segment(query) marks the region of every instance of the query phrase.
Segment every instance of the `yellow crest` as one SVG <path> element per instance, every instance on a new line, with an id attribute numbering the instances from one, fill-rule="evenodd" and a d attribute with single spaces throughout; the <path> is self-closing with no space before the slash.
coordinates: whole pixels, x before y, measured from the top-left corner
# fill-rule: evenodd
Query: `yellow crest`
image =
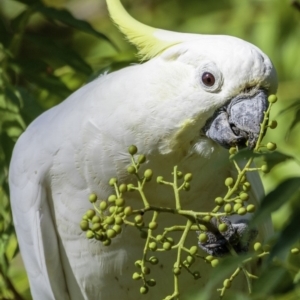
<path id="1" fill-rule="evenodd" d="M 129 42 L 136 46 L 138 50 L 138 54 L 141 60 L 147 60 L 152 58 L 156 56 L 166 49 L 170 47 L 183 41 L 178 33 L 154 28 L 141 23 L 130 16 L 124 8 L 119 0 L 106 0 L 110 16 L 113 21 L 124 35 L 125 35 Z"/>

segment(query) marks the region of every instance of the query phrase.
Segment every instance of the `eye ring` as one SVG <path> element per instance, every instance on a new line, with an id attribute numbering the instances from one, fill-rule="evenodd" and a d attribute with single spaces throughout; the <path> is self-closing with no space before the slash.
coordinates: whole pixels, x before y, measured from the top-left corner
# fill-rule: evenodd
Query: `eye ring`
<path id="1" fill-rule="evenodd" d="M 202 75 L 202 82 L 205 86 L 210 87 L 212 87 L 215 83 L 215 78 L 213 74 L 209 72 L 204 72 Z"/>

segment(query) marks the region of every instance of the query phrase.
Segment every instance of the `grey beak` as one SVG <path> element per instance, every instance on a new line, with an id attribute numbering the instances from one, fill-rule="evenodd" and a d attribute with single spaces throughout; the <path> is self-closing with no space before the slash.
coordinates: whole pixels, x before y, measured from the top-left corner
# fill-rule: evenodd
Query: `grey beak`
<path id="1" fill-rule="evenodd" d="M 248 140 L 248 148 L 254 148 L 257 141 L 260 130 L 260 124 L 262 123 L 264 116 L 264 112 L 267 110 L 268 104 L 266 91 L 259 89 L 253 95 L 243 94 L 245 95 L 240 95 L 234 98 L 227 104 L 216 112 L 207 122 L 203 130 L 205 135 L 227 149 L 232 146 L 245 146 Z"/>

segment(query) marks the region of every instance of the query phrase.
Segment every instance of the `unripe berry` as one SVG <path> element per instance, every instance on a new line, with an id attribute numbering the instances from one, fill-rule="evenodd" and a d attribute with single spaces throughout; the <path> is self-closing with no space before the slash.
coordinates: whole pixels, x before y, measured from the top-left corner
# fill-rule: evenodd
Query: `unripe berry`
<path id="1" fill-rule="evenodd" d="M 163 245 L 163 249 L 165 250 L 169 250 L 173 247 L 172 246 L 170 242 L 164 242 Z"/>
<path id="2" fill-rule="evenodd" d="M 245 182 L 243 185 L 243 191 L 249 191 L 250 187 L 251 189 L 251 184 L 249 182 Z"/>
<path id="3" fill-rule="evenodd" d="M 138 150 L 136 146 L 135 145 L 131 145 L 128 149 L 129 154 L 133 155 L 137 153 Z"/>
<path id="4" fill-rule="evenodd" d="M 147 160 L 146 159 L 145 155 L 141 154 L 143 155 L 139 155 L 138 159 L 138 163 L 142 164 L 143 163 Z"/>
<path id="5" fill-rule="evenodd" d="M 251 213 L 255 212 L 256 208 L 255 205 L 251 204 L 249 204 L 246 208 L 247 212 Z"/>
<path id="6" fill-rule="evenodd" d="M 95 210 L 90 209 L 90 211 L 89 209 L 86 213 L 86 216 L 90 219 L 92 219 L 95 215 L 96 214 Z"/>
<path id="7" fill-rule="evenodd" d="M 117 198 L 117 196 L 115 195 L 110 195 L 108 198 L 108 202 L 113 203 L 114 203 Z"/>
<path id="8" fill-rule="evenodd" d="M 157 247 L 157 243 L 155 242 L 150 242 L 149 245 L 149 249 L 153 251 L 156 251 Z"/>
<path id="9" fill-rule="evenodd" d="M 229 279 L 225 279 L 223 283 L 223 286 L 227 289 L 229 289 L 231 286 L 231 281 Z"/>
<path id="10" fill-rule="evenodd" d="M 190 189 L 190 183 L 189 182 L 185 182 L 183 188 L 185 191 L 189 191 Z"/>
<path id="11" fill-rule="evenodd" d="M 237 149 L 234 147 L 232 147 L 229 149 L 229 153 L 232 155 L 236 154 L 237 153 Z"/>
<path id="12" fill-rule="evenodd" d="M 115 204 L 119 207 L 123 206 L 125 204 L 125 200 L 122 198 L 117 198 L 115 202 Z"/>
<path id="13" fill-rule="evenodd" d="M 268 102 L 271 103 L 276 103 L 277 101 L 277 96 L 272 94 L 272 96 L 271 94 L 268 98 Z"/>
<path id="14" fill-rule="evenodd" d="M 244 215 L 248 212 L 247 211 L 245 207 L 243 207 L 239 208 L 240 209 L 236 212 L 240 215 Z"/>
<path id="15" fill-rule="evenodd" d="M 127 168 L 127 172 L 130 174 L 135 174 L 136 172 L 136 168 L 134 166 L 130 166 Z"/>
<path id="16" fill-rule="evenodd" d="M 126 206 L 128 207 L 125 207 L 124 212 L 126 216 L 128 216 L 132 214 L 132 208 L 130 206 Z"/>
<path id="17" fill-rule="evenodd" d="M 233 208 L 234 211 L 237 212 L 238 212 L 238 211 L 242 206 L 242 204 L 238 203 L 236 203 Z"/>
<path id="18" fill-rule="evenodd" d="M 146 275 L 150 274 L 151 271 L 149 267 L 144 267 L 146 266 L 142 267 L 142 273 Z"/>
<path id="19" fill-rule="evenodd" d="M 180 268 L 176 267 L 173 269 L 173 273 L 176 275 L 180 275 L 181 271 Z"/>
<path id="20" fill-rule="evenodd" d="M 198 238 L 201 243 L 206 243 L 208 239 L 208 238 L 207 234 L 203 233 L 199 234 L 199 237 Z"/>
<path id="21" fill-rule="evenodd" d="M 186 259 L 187 262 L 191 265 L 195 262 L 195 258 L 192 256 L 188 255 Z"/>
<path id="22" fill-rule="evenodd" d="M 218 228 L 219 232 L 225 232 L 229 229 L 228 228 L 227 224 L 223 223 L 222 223 L 220 224 L 219 224 Z"/>
<path id="23" fill-rule="evenodd" d="M 97 195 L 94 193 L 93 193 L 89 195 L 89 200 L 91 203 L 95 203 L 97 200 Z"/>
<path id="24" fill-rule="evenodd" d="M 294 254 L 299 254 L 300 250 L 297 248 L 293 248 L 292 250 L 291 248 L 291 253 Z"/>
<path id="25" fill-rule="evenodd" d="M 106 201 L 102 201 L 99 206 L 100 210 L 102 211 L 106 210 L 107 206 L 107 202 Z"/>
<path id="26" fill-rule="evenodd" d="M 91 221 L 93 222 L 91 223 L 101 223 L 101 220 L 99 216 L 94 216 Z"/>
<path id="27" fill-rule="evenodd" d="M 162 241 L 163 239 L 163 235 L 157 235 L 156 238 L 157 241 Z"/>
<path id="28" fill-rule="evenodd" d="M 85 231 L 89 229 L 89 225 L 88 221 L 84 220 L 83 219 L 80 223 L 80 228 L 84 231 Z"/>
<path id="29" fill-rule="evenodd" d="M 271 129 L 275 129 L 277 126 L 278 125 L 276 120 L 272 120 L 269 124 L 269 126 Z"/>
<path id="30" fill-rule="evenodd" d="M 87 238 L 90 239 L 94 237 L 94 232 L 90 230 L 87 230 L 86 235 Z"/>
<path id="31" fill-rule="evenodd" d="M 203 221 L 207 222 L 211 222 L 209 221 L 213 218 L 210 216 L 205 216 L 204 218 L 203 216 Z"/>
<path id="32" fill-rule="evenodd" d="M 214 267 L 215 267 L 219 264 L 219 260 L 217 259 L 213 259 L 211 262 L 211 266 Z"/>
<path id="33" fill-rule="evenodd" d="M 114 184 L 117 184 L 117 178 L 111 178 L 109 181 L 109 185 L 112 186 L 114 186 Z"/>
<path id="34" fill-rule="evenodd" d="M 140 260 L 136 260 L 138 261 L 135 261 L 134 265 L 139 268 L 141 267 L 142 261 Z"/>
<path id="35" fill-rule="evenodd" d="M 110 214 L 113 214 L 117 209 L 117 207 L 115 206 L 111 206 L 110 208 L 109 206 L 109 210 Z"/>
<path id="36" fill-rule="evenodd" d="M 222 197 L 219 197 L 215 198 L 215 203 L 220 206 L 222 206 L 224 203 L 224 201 Z"/>
<path id="37" fill-rule="evenodd" d="M 119 190 L 121 193 L 125 193 L 127 190 L 127 185 L 126 184 L 122 184 L 119 186 Z"/>
<path id="38" fill-rule="evenodd" d="M 140 224 L 143 222 L 143 219 L 142 215 L 137 215 L 137 217 L 136 215 L 134 219 L 135 223 Z"/>
<path id="39" fill-rule="evenodd" d="M 149 227 L 151 230 L 155 230 L 158 226 L 157 222 L 151 222 L 149 223 Z"/>
<path id="40" fill-rule="evenodd" d="M 147 294 L 148 292 L 148 287 L 146 286 L 142 286 L 140 289 L 140 293 L 143 294 Z"/>
<path id="41" fill-rule="evenodd" d="M 275 143 L 269 142 L 269 144 L 268 142 L 266 146 L 268 150 L 272 151 L 276 150 L 277 146 Z"/>
<path id="42" fill-rule="evenodd" d="M 234 181 L 232 177 L 228 177 L 227 179 L 226 177 L 225 184 L 228 188 L 229 187 L 233 185 L 234 183 Z"/>
<path id="43" fill-rule="evenodd" d="M 146 171 L 145 169 L 144 176 L 147 180 L 151 180 L 153 173 L 154 172 L 150 169 L 147 169 Z"/>
<path id="44" fill-rule="evenodd" d="M 192 174 L 191 173 L 187 173 L 186 175 L 185 173 L 184 180 L 184 181 L 189 182 L 192 180 Z"/>
<path id="45" fill-rule="evenodd" d="M 97 230 L 101 229 L 102 226 L 101 223 L 94 223 L 92 226 L 92 230 L 95 231 L 99 231 Z"/>
<path id="46" fill-rule="evenodd" d="M 134 184 L 128 184 L 127 186 L 127 190 L 131 192 L 135 191 Z"/>
<path id="47" fill-rule="evenodd" d="M 105 246 L 109 246 L 111 243 L 111 239 L 107 238 L 105 241 L 104 240 L 102 244 Z"/>
<path id="48" fill-rule="evenodd" d="M 249 195 L 247 193 L 243 192 L 241 192 L 239 196 L 242 201 L 247 201 L 249 199 Z"/>
<path id="49" fill-rule="evenodd" d="M 156 283 L 155 279 L 148 279 L 150 280 L 146 280 L 148 281 L 146 282 L 148 286 L 152 287 L 156 285 Z"/>
<path id="50" fill-rule="evenodd" d="M 124 224 L 123 223 L 123 219 L 119 216 L 116 216 L 115 219 L 115 224 L 120 225 Z"/>
<path id="51" fill-rule="evenodd" d="M 104 223 L 110 225 L 114 224 L 115 220 L 115 218 L 113 217 L 107 217 L 104 222 L 106 222 Z"/>
<path id="52" fill-rule="evenodd" d="M 255 248 L 253 249 L 257 252 L 261 251 L 262 249 L 262 244 L 258 242 L 256 242 L 253 247 Z"/>
<path id="53" fill-rule="evenodd" d="M 224 206 L 224 210 L 226 213 L 230 213 L 232 211 L 232 207 L 230 203 L 228 203 Z"/>
<path id="54" fill-rule="evenodd" d="M 189 251 L 191 255 L 195 255 L 197 253 L 198 249 L 198 247 L 196 246 L 192 246 L 189 250 Z"/>
<path id="55" fill-rule="evenodd" d="M 137 272 L 135 272 L 132 277 L 132 279 L 137 280 L 141 279 L 141 275 Z"/>
<path id="56" fill-rule="evenodd" d="M 109 229 L 105 232 L 107 233 L 107 237 L 110 238 L 114 238 L 117 234 L 113 229 Z"/>
<path id="57" fill-rule="evenodd" d="M 158 263 L 159 261 L 157 257 L 153 256 L 149 258 L 149 262 L 153 265 L 159 264 Z"/>
<path id="58" fill-rule="evenodd" d="M 119 225 L 115 225 L 111 228 L 118 234 L 120 234 L 122 230 L 122 227 Z"/>
<path id="59" fill-rule="evenodd" d="M 268 166 L 264 164 L 264 165 L 261 166 L 261 171 L 264 173 L 268 173 L 269 171 L 269 170 Z"/>
<path id="60" fill-rule="evenodd" d="M 206 260 L 210 262 L 215 259 L 213 256 L 209 255 L 205 257 L 205 261 Z"/>
<path id="61" fill-rule="evenodd" d="M 158 176 L 156 180 L 158 182 L 156 183 L 161 183 L 163 180 L 163 176 Z"/>
<path id="62" fill-rule="evenodd" d="M 181 171 L 177 171 L 177 178 L 180 179 L 183 177 L 183 173 Z"/>

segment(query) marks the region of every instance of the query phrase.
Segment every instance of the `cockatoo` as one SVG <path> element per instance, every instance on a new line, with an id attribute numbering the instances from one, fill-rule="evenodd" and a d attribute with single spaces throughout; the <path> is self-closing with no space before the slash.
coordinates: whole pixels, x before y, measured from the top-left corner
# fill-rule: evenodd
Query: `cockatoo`
<path id="1" fill-rule="evenodd" d="M 136 145 L 141 153 L 146 154 L 145 168 L 151 168 L 154 174 L 170 178 L 175 164 L 180 171 L 194 173 L 191 189 L 182 199 L 183 208 L 199 211 L 211 211 L 215 196 L 225 195 L 224 179 L 232 173 L 231 167 L 223 161 L 229 156 L 226 147 L 233 145 L 255 144 L 264 110 L 267 106 L 267 96 L 277 90 L 276 72 L 268 56 L 252 44 L 231 36 L 177 33 L 150 27 L 140 23 L 129 15 L 118 0 L 106 0 L 111 18 L 128 40 L 138 48 L 138 52 L 143 62 L 100 77 L 81 88 L 60 104 L 39 116 L 20 137 L 15 147 L 10 167 L 9 178 L 13 217 L 21 252 L 28 275 L 33 299 L 38 300 L 120 299 L 125 300 L 146 299 L 161 299 L 170 294 L 173 288 L 171 255 L 161 256 L 160 264 L 152 271 L 158 285 L 146 295 L 140 296 L 138 284 L 132 280 L 132 275 L 136 270 L 133 262 L 141 257 L 144 242 L 135 228 L 125 228 L 120 236 L 107 248 L 99 242 L 87 239 L 79 226 L 81 218 L 91 205 L 87 199 L 92 192 L 106 200 L 113 190 L 108 184 L 110 177 L 117 177 L 119 182 L 130 183 L 133 177 L 126 172 L 130 160 L 127 150 L 129 145 Z M 185 299 L 190 290 L 199 290 L 207 283 L 209 271 L 205 264 L 199 264 L 201 280 L 194 280 L 188 273 L 180 276 L 180 299 Z M 162 193 L 161 187 L 151 181 L 145 187 L 145 193 L 152 205 L 168 207 L 174 205 L 172 191 L 167 188 Z M 252 202 L 256 203 L 263 193 L 262 185 L 254 173 L 250 179 L 253 185 Z M 136 194 L 131 193 L 126 201 L 134 207 L 141 203 Z M 175 220 L 175 216 L 166 214 L 159 224 L 161 228 Z"/>

